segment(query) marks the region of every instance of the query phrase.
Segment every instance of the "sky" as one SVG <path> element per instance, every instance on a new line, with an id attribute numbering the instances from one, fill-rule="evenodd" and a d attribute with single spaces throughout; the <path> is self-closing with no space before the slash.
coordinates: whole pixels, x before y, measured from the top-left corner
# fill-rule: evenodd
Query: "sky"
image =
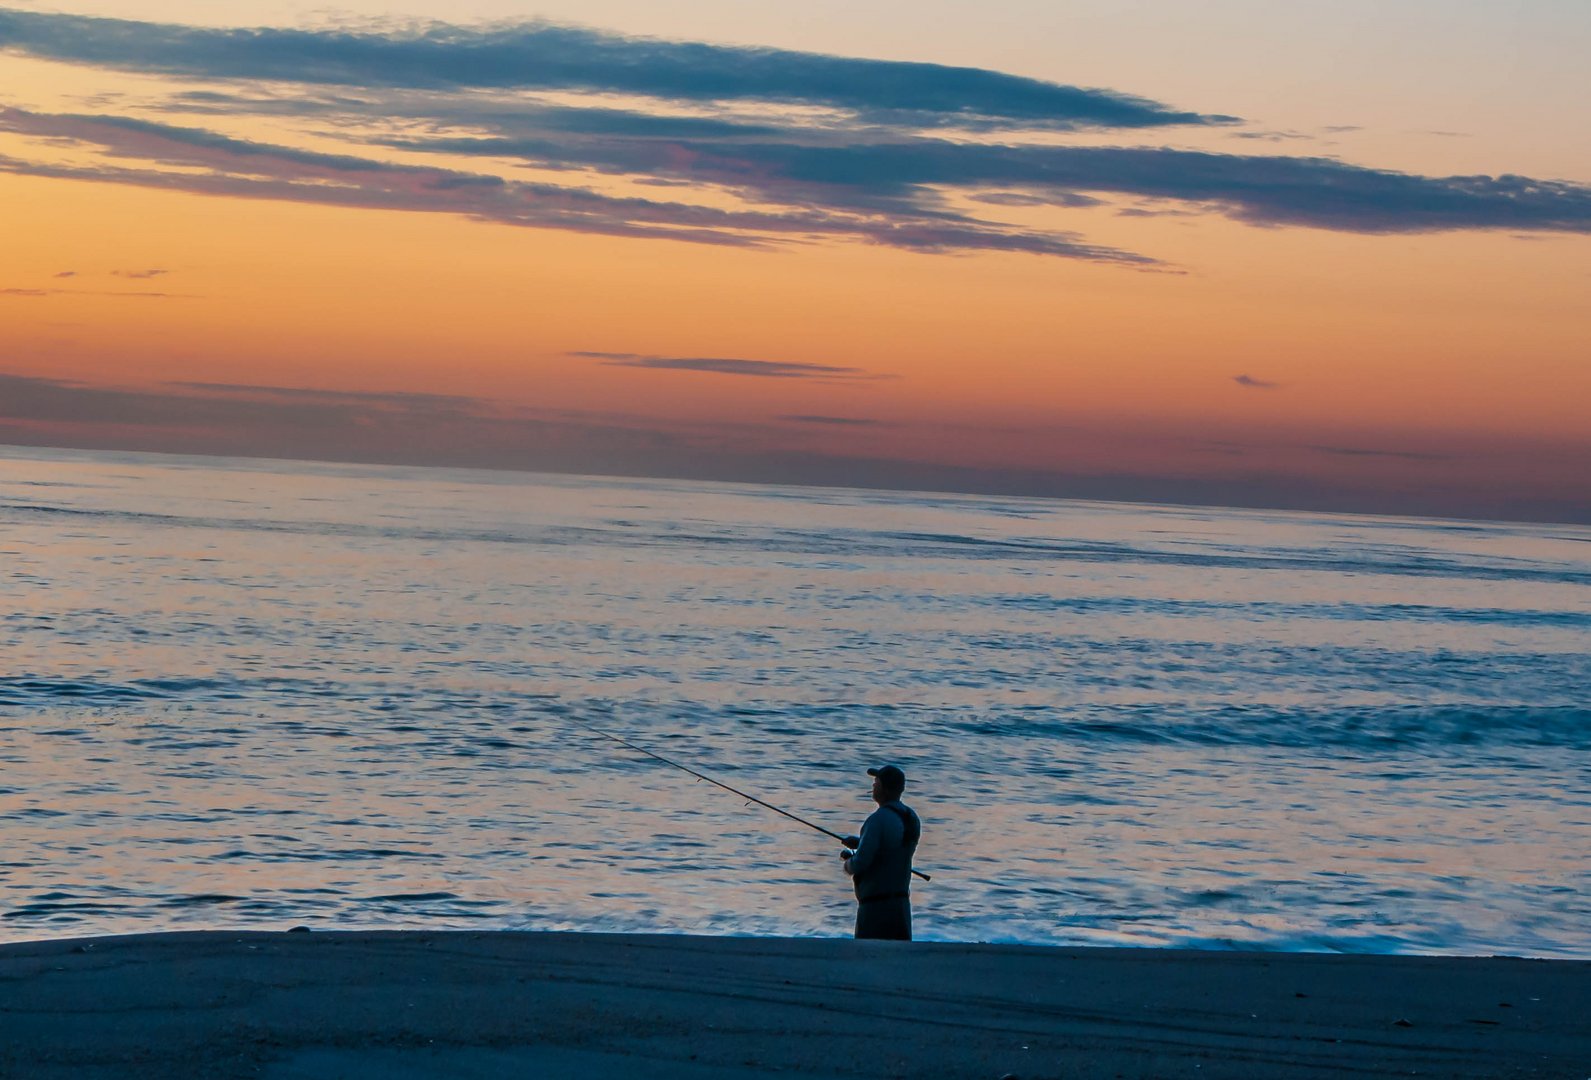
<path id="1" fill-rule="evenodd" d="M 745 4 L 738 0 L 346 3 L 0 0 L 0 443 L 1591 523 L 1591 22 L 1584 0 L 1347 0 L 1333 5 L 1027 0 Z"/>

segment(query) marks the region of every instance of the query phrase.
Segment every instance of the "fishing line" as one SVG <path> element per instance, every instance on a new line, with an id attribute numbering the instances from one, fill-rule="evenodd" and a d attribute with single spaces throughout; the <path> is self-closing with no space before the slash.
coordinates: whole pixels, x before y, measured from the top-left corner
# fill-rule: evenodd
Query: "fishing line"
<path id="1" fill-rule="evenodd" d="M 567 721 L 634 751 L 714 785 L 828 836 L 844 844 L 847 838 L 757 797 L 627 740 L 572 717 L 564 716 Z M 930 874 L 914 869 L 910 872 L 925 881 L 931 881 Z"/>

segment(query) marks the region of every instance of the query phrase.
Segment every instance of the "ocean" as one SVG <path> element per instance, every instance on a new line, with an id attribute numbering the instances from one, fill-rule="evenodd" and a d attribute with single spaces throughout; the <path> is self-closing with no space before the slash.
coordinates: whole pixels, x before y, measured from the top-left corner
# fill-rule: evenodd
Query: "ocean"
<path id="1" fill-rule="evenodd" d="M 0 940 L 197 928 L 495 928 L 757 935 L 848 935 L 854 909 L 834 841 L 592 733 L 608 731 L 845 834 L 869 811 L 867 766 L 897 762 L 925 827 L 914 899 L 918 937 L 945 941 L 1591 957 L 1591 528 L 30 449 L 0 449 Z"/>

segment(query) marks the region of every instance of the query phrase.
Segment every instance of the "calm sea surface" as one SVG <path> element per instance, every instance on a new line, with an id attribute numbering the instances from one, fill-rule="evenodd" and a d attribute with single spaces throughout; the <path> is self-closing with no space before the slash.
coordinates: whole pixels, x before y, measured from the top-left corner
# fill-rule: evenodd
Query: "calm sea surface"
<path id="1" fill-rule="evenodd" d="M 954 940 L 1591 956 L 1591 530 L 1049 501 L 0 449 L 0 939 L 205 927 L 488 927 L 800 935 L 847 935 L 853 908 L 831 840 L 589 733 L 599 726 L 846 833 L 869 811 L 867 764 L 898 761 L 925 826 L 916 899 L 919 937 Z"/>

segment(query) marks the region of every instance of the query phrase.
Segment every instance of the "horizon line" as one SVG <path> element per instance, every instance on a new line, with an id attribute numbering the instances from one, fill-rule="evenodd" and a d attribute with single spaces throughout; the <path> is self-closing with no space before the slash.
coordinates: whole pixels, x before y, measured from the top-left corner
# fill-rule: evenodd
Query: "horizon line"
<path id="1" fill-rule="evenodd" d="M 1584 517 L 1490 518 L 1471 515 L 1315 508 L 1279 505 L 1260 500 L 1248 504 L 1060 495 L 1045 493 L 903 486 L 859 482 L 850 484 L 760 480 L 681 475 L 677 473 L 610 473 L 551 468 L 535 469 L 511 465 L 469 465 L 246 454 L 218 454 L 132 448 L 88 447 L 47 443 L 0 443 L 0 458 L 11 457 L 10 450 L 61 451 L 92 457 L 102 455 L 127 455 L 207 461 L 276 463 L 284 465 L 321 465 L 376 469 L 403 469 L 580 478 L 608 481 L 670 481 L 727 486 L 884 493 L 1015 500 L 1177 510 L 1222 510 L 1241 513 L 1277 513 L 1338 518 L 1369 518 L 1385 521 L 1424 521 L 1443 524 L 1455 522 L 1501 526 L 1556 526 L 1591 530 L 1591 507 Z M 1062 481 L 1065 474 L 1053 474 Z"/>

